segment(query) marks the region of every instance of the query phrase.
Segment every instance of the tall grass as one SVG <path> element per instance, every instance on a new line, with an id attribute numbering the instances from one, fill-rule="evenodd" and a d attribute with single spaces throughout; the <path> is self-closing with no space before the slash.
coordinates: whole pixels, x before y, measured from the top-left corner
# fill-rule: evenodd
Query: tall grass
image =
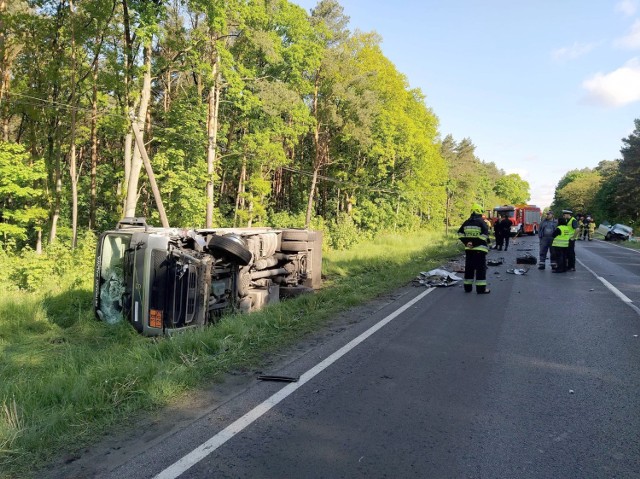
<path id="1" fill-rule="evenodd" d="M 75 271 L 76 279 L 53 279 L 51 288 L 38 292 L 15 291 L 0 300 L 0 477 L 27 477 L 34 467 L 84 444 L 141 411 L 167 405 L 187 391 L 214 380 L 230 370 L 257 365 L 266 354 L 290 344 L 306 333 L 318 329 L 335 314 L 408 282 L 421 271 L 438 265 L 458 251 L 458 245 L 435 234 L 417 233 L 409 236 L 388 235 L 346 251 L 332 251 L 325 254 L 323 268 L 325 282 L 322 291 L 282 302 L 257 313 L 225 317 L 212 327 L 159 339 L 142 338 L 127 324 L 109 325 L 95 321 L 91 309 L 90 261 L 82 266 L 88 271 Z"/>

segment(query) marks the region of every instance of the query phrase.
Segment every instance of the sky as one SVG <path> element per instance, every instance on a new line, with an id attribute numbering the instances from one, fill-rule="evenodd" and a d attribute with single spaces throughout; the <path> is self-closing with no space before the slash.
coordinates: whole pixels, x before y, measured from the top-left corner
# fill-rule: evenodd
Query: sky
<path id="1" fill-rule="evenodd" d="M 484 162 L 493 162 L 506 173 L 517 173 L 530 184 L 531 202 L 543 208 L 551 204 L 557 182 L 570 170 L 596 167 L 601 160 L 621 159 L 622 140 L 635 130 L 634 120 L 640 117 L 640 0 L 339 0 L 349 21 L 350 31 L 376 32 L 382 37 L 382 52 L 407 78 L 410 88 L 419 88 L 426 96 L 426 104 L 439 119 L 441 139 L 450 133 L 457 142 L 468 137 L 476 147 L 476 156 Z M 309 11 L 317 4 L 317 0 L 291 0 Z"/>

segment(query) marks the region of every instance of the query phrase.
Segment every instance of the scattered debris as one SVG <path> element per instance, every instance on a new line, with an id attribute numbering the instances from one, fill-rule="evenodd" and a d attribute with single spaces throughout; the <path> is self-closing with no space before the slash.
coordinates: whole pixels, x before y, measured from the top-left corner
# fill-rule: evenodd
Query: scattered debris
<path id="1" fill-rule="evenodd" d="M 526 273 L 530 270 L 527 268 L 511 268 L 513 269 L 508 269 L 506 272 L 510 274 L 521 275 L 527 274 Z"/>
<path id="2" fill-rule="evenodd" d="M 593 288 L 592 287 L 589 291 L 593 292 L 594 291 L 596 290 Z"/>
<path id="3" fill-rule="evenodd" d="M 431 287 L 447 287 L 455 284 L 463 279 L 457 276 L 453 273 L 444 269 L 435 269 L 428 272 L 421 272 L 414 282 L 420 285 L 423 285 Z"/>
<path id="4" fill-rule="evenodd" d="M 570 394 L 574 394 L 574 390 L 571 390 L 570 388 L 569 392 Z"/>
<path id="5" fill-rule="evenodd" d="M 299 377 L 282 376 L 276 375 L 261 375 L 256 379 L 267 381 L 291 382 L 297 382 L 299 379 Z"/>
<path id="6" fill-rule="evenodd" d="M 537 260 L 534 256 L 529 253 L 526 253 L 525 255 L 517 257 L 516 259 L 516 263 L 519 264 L 533 264 L 533 265 L 537 264 Z"/>
<path id="7" fill-rule="evenodd" d="M 490 266 L 498 266 L 503 264 L 504 262 L 504 257 L 502 257 L 495 259 L 491 259 L 487 260 L 487 265 Z"/>

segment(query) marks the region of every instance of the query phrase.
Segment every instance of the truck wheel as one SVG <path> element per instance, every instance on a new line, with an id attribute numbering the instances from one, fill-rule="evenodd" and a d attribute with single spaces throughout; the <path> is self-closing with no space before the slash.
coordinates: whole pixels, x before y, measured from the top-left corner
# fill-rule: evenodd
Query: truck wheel
<path id="1" fill-rule="evenodd" d="M 305 241 L 284 241 L 284 239 L 281 243 L 281 251 L 286 252 L 306 252 L 308 249 L 308 243 Z"/>
<path id="2" fill-rule="evenodd" d="M 312 236 L 310 231 L 301 229 L 288 229 L 282 231 L 282 240 L 289 241 L 308 241 L 312 239 L 310 236 Z"/>
<path id="3" fill-rule="evenodd" d="M 611 241 L 611 233 L 607 233 L 604 238 L 606 242 L 607 241 Z"/>
<path id="4" fill-rule="evenodd" d="M 238 242 L 232 239 L 220 236 L 213 235 L 208 244 L 209 249 L 213 252 L 232 257 L 234 259 L 241 265 L 244 266 L 248 265 L 251 261 L 252 257 L 252 253 Z"/>

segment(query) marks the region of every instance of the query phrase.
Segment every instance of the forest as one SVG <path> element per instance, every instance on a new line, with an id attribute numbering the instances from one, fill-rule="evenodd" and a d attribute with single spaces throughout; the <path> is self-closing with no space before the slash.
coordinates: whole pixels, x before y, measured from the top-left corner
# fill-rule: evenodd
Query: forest
<path id="1" fill-rule="evenodd" d="M 558 210 L 567 209 L 591 215 L 597 223 L 607 221 L 612 224 L 618 222 L 625 223 L 637 229 L 640 224 L 640 119 L 636 119 L 634 131 L 627 137 L 622 139 L 621 159 L 601 161 L 595 168 L 586 168 L 570 171 L 561 178 L 557 184 L 553 204 Z"/>
<path id="2" fill-rule="evenodd" d="M 428 107 L 426 93 L 414 88 L 382 52 L 378 34 L 349 30 L 349 21 L 337 0 L 322 0 L 310 12 L 284 0 L 0 0 L 0 172 L 0 243 L 5 254 L 42 250 L 59 240 L 76 249 L 79 238 L 108 229 L 124 216 L 146 216 L 149 223 L 185 227 L 245 226 L 312 227 L 323 230 L 329 247 L 342 248 L 383 231 L 445 230 L 467 216 L 470 203 L 477 202 L 487 208 L 499 204 L 528 202 L 530 185 L 517 174 L 507 174 L 494 163 L 477 157 L 471 138 L 456 139 L 440 132 L 437 114 Z M 553 207 L 588 212 L 598 218 L 635 224 L 638 220 L 639 120 L 633 134 L 622 140 L 621 159 L 603 160 L 596 168 L 570 171 L 558 182 Z M 153 185 L 166 213 L 160 215 Z"/>
<path id="3" fill-rule="evenodd" d="M 426 93 L 411 87 L 405 77 L 382 52 L 378 34 L 349 30 L 349 21 L 337 0 L 322 0 L 310 12 L 284 0 L 0 0 L 0 121 L 2 128 L 0 139 L 0 241 L 3 253 L 40 252 L 59 240 L 76 248 L 80 239 L 112 227 L 124 216 L 145 216 L 150 224 L 184 227 L 248 226 L 312 227 L 324 230 L 328 247 L 341 248 L 382 231 L 444 230 L 447 225 L 458 225 L 474 201 L 486 207 L 529 200 L 529 184 L 521 178 L 477 157 L 472 139 L 440 134 L 437 114 L 428 107 Z M 167 217 L 160 215 L 152 188 L 155 183 Z"/>

